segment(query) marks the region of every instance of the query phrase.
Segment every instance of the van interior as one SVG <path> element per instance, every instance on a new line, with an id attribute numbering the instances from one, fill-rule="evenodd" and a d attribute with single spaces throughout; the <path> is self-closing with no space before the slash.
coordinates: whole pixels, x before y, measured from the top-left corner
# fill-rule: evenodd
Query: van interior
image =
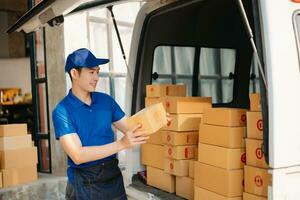
<path id="1" fill-rule="evenodd" d="M 171 83 L 175 84 L 186 83 L 190 88 L 188 94 L 191 96 L 212 96 L 214 107 L 249 108 L 249 93 L 260 92 L 262 97 L 262 107 L 267 108 L 265 97 L 265 88 L 260 78 L 259 72 L 253 56 L 253 52 L 244 20 L 240 12 L 240 8 L 237 0 L 209 0 L 183 1 L 172 3 L 157 10 L 151 13 L 146 18 L 142 30 L 139 45 L 134 77 L 133 97 L 132 106 L 132 114 L 144 107 L 145 85 L 153 83 Z M 260 24 L 258 13 L 258 6 L 256 0 L 243 0 L 243 4 L 252 30 L 260 59 L 262 59 L 263 54 L 262 50 Z M 264 126 L 264 151 L 268 159 L 268 122 Z M 263 119 L 267 122 L 267 112 L 263 112 Z"/>

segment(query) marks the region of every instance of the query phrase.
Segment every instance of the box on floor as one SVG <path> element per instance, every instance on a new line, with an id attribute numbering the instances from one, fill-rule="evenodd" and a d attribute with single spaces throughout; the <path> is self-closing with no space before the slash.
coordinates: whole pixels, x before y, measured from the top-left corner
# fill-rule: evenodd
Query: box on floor
<path id="1" fill-rule="evenodd" d="M 35 163 L 34 165 L 30 166 L 22 167 L 18 168 L 4 169 L 1 170 L 3 183 L 3 187 L 6 187 L 13 186 L 34 181 L 36 181 L 38 177 L 37 172 L 37 168 Z"/>
<path id="2" fill-rule="evenodd" d="M 147 184 L 154 187 L 161 189 L 170 193 L 176 192 L 175 191 L 175 176 L 169 174 L 160 169 L 155 168 L 148 166 L 147 167 Z"/>
<path id="3" fill-rule="evenodd" d="M 229 197 L 223 196 L 219 194 L 215 193 L 205 189 L 195 186 L 194 189 L 195 193 L 195 197 L 194 200 L 243 200 L 243 198 L 242 196 L 236 197 Z"/>
<path id="4" fill-rule="evenodd" d="M 194 180 L 189 177 L 176 177 L 176 195 L 177 195 L 184 198 L 189 200 L 193 200 L 194 198 Z"/>

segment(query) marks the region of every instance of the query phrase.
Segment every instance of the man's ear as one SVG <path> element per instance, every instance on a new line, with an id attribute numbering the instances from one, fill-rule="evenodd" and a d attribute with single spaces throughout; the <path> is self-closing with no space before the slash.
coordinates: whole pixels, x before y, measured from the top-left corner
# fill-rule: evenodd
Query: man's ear
<path id="1" fill-rule="evenodd" d="M 73 80 L 78 78 L 79 74 L 77 70 L 73 68 L 73 69 L 70 70 L 70 74 Z"/>

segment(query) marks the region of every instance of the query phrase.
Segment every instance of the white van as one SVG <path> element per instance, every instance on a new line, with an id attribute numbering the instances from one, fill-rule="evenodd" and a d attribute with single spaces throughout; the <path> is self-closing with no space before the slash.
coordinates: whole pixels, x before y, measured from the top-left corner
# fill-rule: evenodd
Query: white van
<path id="1" fill-rule="evenodd" d="M 215 107 L 249 108 L 249 93 L 257 92 L 261 94 L 262 99 L 263 127 L 263 148 L 265 157 L 271 168 L 269 172 L 273 176 L 268 192 L 268 199 L 279 200 L 283 199 L 294 200 L 300 199 L 300 140 L 300 77 L 300 45 L 299 41 L 300 17 L 300 0 L 152 0 L 145 3 L 140 10 L 135 22 L 129 59 L 129 70 L 127 74 L 127 89 L 126 104 L 127 112 L 132 114 L 143 108 L 145 95 L 145 85 L 153 83 L 186 83 L 189 88 L 188 94 L 194 96 L 212 96 Z M 48 5 L 35 11 L 32 15 L 28 14 L 10 29 L 10 32 L 23 30 L 28 33 L 48 23 L 52 25 L 62 22 L 62 15 L 66 15 L 74 9 L 81 10 L 91 7 L 95 3 L 105 6 L 112 4 L 125 3 L 129 1 L 90 1 L 81 5 L 82 1 L 58 1 L 48 1 Z M 132 176 L 141 166 L 128 165 L 127 172 L 127 177 L 130 181 Z M 133 163 L 132 159 L 137 157 L 138 151 L 131 151 L 128 162 Z M 252 32 L 254 36 L 255 46 L 251 39 Z M 251 28 L 248 30 L 248 21 Z"/>

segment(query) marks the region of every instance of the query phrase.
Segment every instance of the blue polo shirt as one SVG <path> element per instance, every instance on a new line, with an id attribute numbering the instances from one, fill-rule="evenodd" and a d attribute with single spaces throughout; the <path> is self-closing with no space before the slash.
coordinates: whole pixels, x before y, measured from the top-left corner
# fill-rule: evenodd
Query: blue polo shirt
<path id="1" fill-rule="evenodd" d="M 56 139 L 58 140 L 61 136 L 72 133 L 77 133 L 83 146 L 98 146 L 114 142 L 114 133 L 112 129 L 112 123 L 117 121 L 124 117 L 125 114 L 113 98 L 106 94 L 97 92 L 91 92 L 91 105 L 86 104 L 73 95 L 71 89 L 68 94 L 56 107 L 53 111 L 52 116 Z M 73 168 L 82 168 L 96 165 L 102 162 L 116 157 L 116 154 L 103 159 L 77 165 L 68 157 L 68 168 L 67 173 L 69 181 L 73 184 Z"/>

